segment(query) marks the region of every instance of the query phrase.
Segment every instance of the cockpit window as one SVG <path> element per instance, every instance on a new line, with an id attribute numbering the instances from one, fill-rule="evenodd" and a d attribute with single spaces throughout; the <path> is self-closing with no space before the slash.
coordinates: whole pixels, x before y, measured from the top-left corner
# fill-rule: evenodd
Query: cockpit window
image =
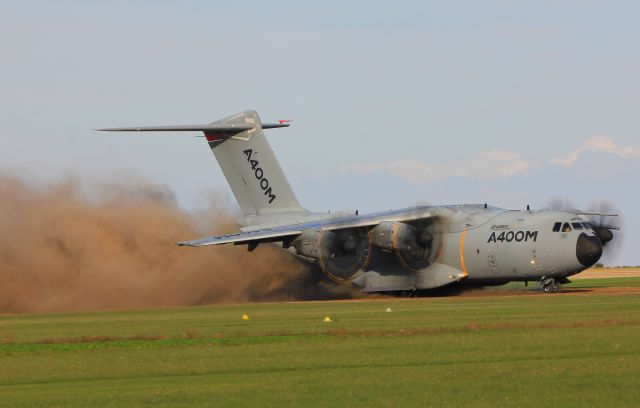
<path id="1" fill-rule="evenodd" d="M 562 226 L 562 231 L 563 233 L 567 233 L 572 231 L 571 226 L 570 227 L 569 223 L 564 223 L 563 228 Z"/>
<path id="2" fill-rule="evenodd" d="M 559 232 L 562 224 L 561 222 L 556 222 L 553 227 L 553 232 Z"/>
<path id="3" fill-rule="evenodd" d="M 573 228 L 573 229 L 577 230 L 581 230 L 583 229 L 582 224 L 578 222 L 575 222 L 571 224 Z"/>
<path id="4" fill-rule="evenodd" d="M 587 222 L 583 222 L 582 224 L 585 229 L 590 229 L 591 227 L 591 225 Z"/>

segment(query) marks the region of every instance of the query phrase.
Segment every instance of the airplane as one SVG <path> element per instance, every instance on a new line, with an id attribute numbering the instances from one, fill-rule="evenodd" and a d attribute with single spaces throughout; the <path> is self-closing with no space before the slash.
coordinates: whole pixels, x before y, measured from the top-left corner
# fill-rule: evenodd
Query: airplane
<path id="1" fill-rule="evenodd" d="M 205 125 L 108 128 L 100 131 L 202 132 L 236 198 L 243 215 L 238 221 L 241 232 L 180 242 L 179 246 L 196 247 L 227 244 L 244 245 L 252 252 L 259 244 L 276 244 L 309 262 L 335 282 L 354 284 L 366 293 L 385 293 L 409 296 L 456 285 L 500 285 L 513 281 L 538 282 L 545 293 L 559 292 L 570 277 L 594 265 L 621 237 L 621 227 L 615 223 L 619 215 L 600 211 L 580 211 L 573 208 L 542 210 L 506 210 L 485 204 L 429 206 L 423 205 L 403 209 L 364 214 L 349 212 L 325 213 L 311 212 L 300 205 L 262 130 L 288 127 L 291 121 L 283 120 L 276 123 L 262 123 L 257 112 L 248 110 Z"/>

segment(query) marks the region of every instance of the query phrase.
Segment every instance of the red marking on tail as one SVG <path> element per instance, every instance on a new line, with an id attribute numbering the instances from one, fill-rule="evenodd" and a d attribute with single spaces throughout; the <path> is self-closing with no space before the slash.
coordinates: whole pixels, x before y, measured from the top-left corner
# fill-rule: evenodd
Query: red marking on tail
<path id="1" fill-rule="evenodd" d="M 205 133 L 205 136 L 208 142 L 213 142 L 222 141 L 223 139 L 219 134 L 207 133 Z"/>

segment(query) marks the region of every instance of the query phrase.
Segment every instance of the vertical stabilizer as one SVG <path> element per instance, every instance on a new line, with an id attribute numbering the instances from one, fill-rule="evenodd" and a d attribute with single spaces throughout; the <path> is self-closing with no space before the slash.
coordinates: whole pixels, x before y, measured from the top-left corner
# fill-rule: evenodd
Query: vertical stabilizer
<path id="1" fill-rule="evenodd" d="M 300 205 L 264 134 L 259 116 L 255 111 L 246 111 L 212 123 L 213 127 L 227 128 L 235 126 L 240 127 L 246 126 L 251 128 L 229 136 L 226 132 L 204 130 L 208 143 L 224 174 L 241 209 L 245 215 L 259 215 L 273 213 L 296 212 L 306 212 Z"/>

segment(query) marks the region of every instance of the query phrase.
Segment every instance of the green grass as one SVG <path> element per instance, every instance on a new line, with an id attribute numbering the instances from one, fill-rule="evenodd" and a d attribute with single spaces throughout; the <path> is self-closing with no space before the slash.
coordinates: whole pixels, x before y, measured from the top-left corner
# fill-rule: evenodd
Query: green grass
<path id="1" fill-rule="evenodd" d="M 532 296 L 516 293 L 512 296 L 423 298 L 417 299 L 379 299 L 368 302 L 320 302 L 259 304 L 173 309 L 69 314 L 0 316 L 0 406 L 191 405 L 216 406 L 429 406 L 633 406 L 637 406 L 640 396 L 640 297 L 638 293 L 593 295 L 586 293 Z M 581 280 L 568 287 L 640 286 L 639 278 Z M 250 321 L 240 320 L 243 313 L 249 313 Z M 321 322 L 326 315 L 333 319 L 332 323 Z"/>
<path id="2" fill-rule="evenodd" d="M 611 278 L 589 279 L 577 279 L 573 281 L 570 285 L 567 285 L 567 288 L 586 288 L 609 287 L 640 287 L 640 277 L 624 277 L 622 278 Z"/>

